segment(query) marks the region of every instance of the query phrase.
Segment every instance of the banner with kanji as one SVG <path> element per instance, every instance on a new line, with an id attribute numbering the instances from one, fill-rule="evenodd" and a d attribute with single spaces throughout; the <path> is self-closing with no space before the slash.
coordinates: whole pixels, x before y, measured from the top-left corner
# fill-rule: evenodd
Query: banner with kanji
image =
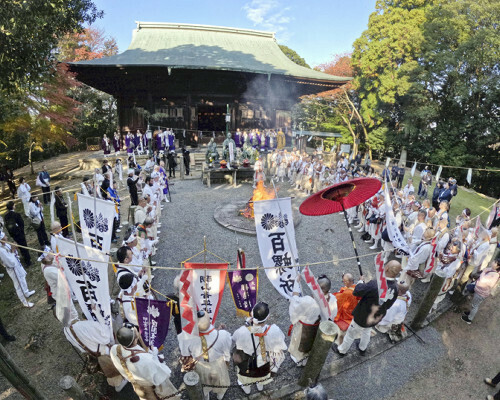
<path id="1" fill-rule="evenodd" d="M 275 268 L 265 268 L 266 275 L 278 292 L 284 297 L 288 299 L 292 297 L 294 284 L 297 274 L 297 268 L 293 266 L 298 263 L 298 254 L 296 245 L 291 202 L 290 198 L 277 199 L 257 201 L 254 202 L 254 213 L 257 238 L 263 267 L 277 267 Z"/>
<path id="2" fill-rule="evenodd" d="M 82 194 L 78 194 L 78 200 L 80 223 L 83 241 L 86 246 L 99 249 L 105 253 L 109 253 L 111 245 L 111 241 L 114 216 L 116 212 L 114 202 L 88 196 Z"/>
<path id="3" fill-rule="evenodd" d="M 100 251 L 80 244 L 76 244 L 77 249 L 74 242 L 62 237 L 56 236 L 56 241 L 58 250 L 62 257 L 58 258 L 68 283 L 76 297 L 84 315 L 89 320 L 98 322 L 108 327 L 112 336 L 110 298 L 108 280 L 108 261 L 109 257 Z"/>
<path id="4" fill-rule="evenodd" d="M 320 316 L 322 321 L 333 320 L 330 307 L 328 302 L 315 277 L 307 265 L 302 272 L 303 277 L 308 286 L 312 292 L 314 300 L 317 302 L 320 308 Z"/>
<path id="5" fill-rule="evenodd" d="M 396 249 L 399 249 L 409 255 L 410 253 L 410 249 L 398 226 L 392 207 L 388 189 L 386 184 L 385 191 L 385 203 L 386 227 L 389 238 Z"/>
<path id="6" fill-rule="evenodd" d="M 212 324 L 214 324 L 218 313 L 222 298 L 228 265 L 227 263 L 184 263 L 185 270 L 181 275 L 181 283 L 186 275 L 189 275 L 189 280 L 192 290 L 192 294 L 197 310 L 203 310 L 209 314 Z"/>
<path id="7" fill-rule="evenodd" d="M 135 303 L 138 323 L 140 333 L 145 344 L 149 347 L 155 347 L 159 349 L 162 347 L 167 335 L 168 331 L 171 314 L 171 309 L 170 302 L 137 297 L 134 299 Z"/>
<path id="8" fill-rule="evenodd" d="M 239 269 L 237 270 L 228 271 L 228 280 L 233 300 L 237 310 L 237 315 L 242 316 L 250 316 L 250 313 L 257 301 L 258 285 L 258 269 Z"/>

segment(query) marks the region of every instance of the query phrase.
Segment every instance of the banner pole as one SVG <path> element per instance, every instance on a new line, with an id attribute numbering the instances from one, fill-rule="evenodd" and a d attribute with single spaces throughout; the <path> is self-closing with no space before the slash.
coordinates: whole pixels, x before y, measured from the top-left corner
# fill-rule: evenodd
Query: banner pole
<path id="1" fill-rule="evenodd" d="M 285 223 L 284 228 L 289 246 L 290 248 L 290 252 L 292 253 L 293 265 L 296 269 L 296 273 L 300 276 L 300 267 L 295 267 L 296 263 L 297 260 L 298 262 L 298 256 L 297 259 L 294 253 L 293 255 L 293 248 Z M 275 195 L 276 200 L 281 214 L 283 215 L 283 214 L 280 203 L 280 199 L 277 192 L 275 184 L 273 179 L 271 179 L 271 181 Z M 300 291 L 302 294 L 302 286 L 300 281 L 300 279 L 298 283 L 299 285 Z M 293 212 L 293 207 L 292 209 L 292 214 Z"/>
<path id="2" fill-rule="evenodd" d="M 359 272 L 361 276 L 363 275 L 359 257 L 358 252 L 354 238 L 351 226 L 349 222 L 347 213 L 344 207 L 344 205 L 342 201 L 340 201 L 344 215 L 347 225 L 349 233 L 351 238 L 352 244 L 355 254 L 359 271 Z"/>
<path id="3" fill-rule="evenodd" d="M 71 217 L 70 220 L 71 227 L 73 240 L 78 259 L 82 260 L 81 259 L 76 238 L 76 234 L 74 224 L 73 218 L 72 205 L 69 193 L 66 193 L 67 197 L 68 204 Z M 79 261 L 80 270 L 84 279 L 85 286 L 88 288 L 87 280 L 86 275 L 80 262 Z M 91 303 L 93 308 L 95 308 L 95 303 L 92 297 L 90 297 Z"/>

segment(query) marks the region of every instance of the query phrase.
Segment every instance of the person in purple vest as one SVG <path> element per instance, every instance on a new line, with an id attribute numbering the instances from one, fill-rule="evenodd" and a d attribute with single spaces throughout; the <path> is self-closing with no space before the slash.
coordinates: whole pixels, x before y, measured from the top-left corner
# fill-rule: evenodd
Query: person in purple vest
<path id="1" fill-rule="evenodd" d="M 114 134 L 113 143 L 113 147 L 115 151 L 116 154 L 119 154 L 121 147 L 121 138 L 119 132 L 115 132 Z"/>

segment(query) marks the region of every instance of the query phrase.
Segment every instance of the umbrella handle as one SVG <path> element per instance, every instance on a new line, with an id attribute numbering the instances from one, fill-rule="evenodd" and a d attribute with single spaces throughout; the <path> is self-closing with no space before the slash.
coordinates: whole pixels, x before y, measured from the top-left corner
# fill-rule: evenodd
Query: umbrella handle
<path id="1" fill-rule="evenodd" d="M 358 267 L 360 275 L 361 276 L 363 275 L 359 257 L 358 252 L 352 231 L 351 226 L 348 219 L 347 213 L 345 209 L 342 201 L 340 201 L 344 215 L 350 235 L 357 262 Z"/>

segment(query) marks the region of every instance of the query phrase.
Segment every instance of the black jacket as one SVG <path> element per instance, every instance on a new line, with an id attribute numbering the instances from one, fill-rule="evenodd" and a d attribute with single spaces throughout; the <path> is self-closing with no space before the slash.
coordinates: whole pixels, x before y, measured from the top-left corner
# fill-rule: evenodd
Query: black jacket
<path id="1" fill-rule="evenodd" d="M 398 293 L 397 283 L 393 280 L 387 280 L 389 298 L 379 307 L 379 298 L 377 280 L 372 280 L 367 283 L 361 283 L 357 284 L 353 292 L 354 296 L 362 297 L 352 314 L 356 323 L 362 327 L 368 327 L 376 325 L 385 315 L 387 311 L 394 303 L 397 299 Z M 370 324 L 367 320 L 371 313 L 374 318 L 381 317 L 375 322 Z"/>
<path id="2" fill-rule="evenodd" d="M 4 224 L 9 234 L 13 238 L 20 237 L 24 237 L 25 233 L 24 232 L 24 221 L 20 214 L 14 211 L 8 211 L 4 216 Z"/>
<path id="3" fill-rule="evenodd" d="M 56 215 L 58 216 L 63 215 L 67 215 L 67 210 L 66 203 L 62 197 L 56 194 L 55 197 L 55 205 Z"/>

